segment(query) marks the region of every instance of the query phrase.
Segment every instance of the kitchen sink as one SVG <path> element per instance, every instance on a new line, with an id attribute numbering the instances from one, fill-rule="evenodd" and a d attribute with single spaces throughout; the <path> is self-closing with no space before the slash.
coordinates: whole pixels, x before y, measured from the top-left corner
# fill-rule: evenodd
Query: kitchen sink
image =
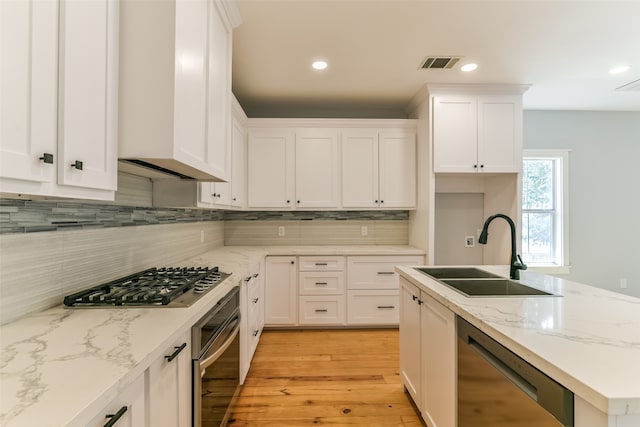
<path id="1" fill-rule="evenodd" d="M 499 279 L 440 279 L 440 281 L 466 295 L 471 297 L 490 296 L 554 296 L 556 295 L 534 288 L 530 287 L 518 282 L 504 278 Z"/>
<path id="2" fill-rule="evenodd" d="M 434 278 L 439 279 L 457 279 L 480 278 L 500 278 L 501 276 L 476 268 L 468 267 L 426 267 L 424 268 L 417 268 L 415 269 Z"/>

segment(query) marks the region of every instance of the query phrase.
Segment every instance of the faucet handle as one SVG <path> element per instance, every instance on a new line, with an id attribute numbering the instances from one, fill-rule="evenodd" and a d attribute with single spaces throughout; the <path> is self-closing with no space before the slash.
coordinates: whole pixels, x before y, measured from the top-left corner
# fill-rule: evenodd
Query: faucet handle
<path id="1" fill-rule="evenodd" d="M 528 268 L 526 264 L 523 261 L 520 255 L 518 254 L 517 253 L 517 257 L 519 261 L 519 265 L 520 263 L 519 269 L 524 270 L 526 270 Z"/>

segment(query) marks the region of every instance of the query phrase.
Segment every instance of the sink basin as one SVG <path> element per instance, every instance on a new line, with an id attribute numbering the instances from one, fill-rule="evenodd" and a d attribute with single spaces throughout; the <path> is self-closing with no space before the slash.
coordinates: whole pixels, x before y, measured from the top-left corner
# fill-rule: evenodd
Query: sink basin
<path id="1" fill-rule="evenodd" d="M 466 295 L 474 297 L 485 296 L 555 296 L 555 295 L 541 290 L 530 287 L 509 279 L 502 278 L 500 279 L 440 279 L 440 281 Z"/>
<path id="2" fill-rule="evenodd" d="M 479 278 L 500 278 L 501 276 L 476 268 L 468 267 L 426 267 L 424 268 L 417 268 L 415 269 L 434 278 L 439 279 L 456 279 Z"/>

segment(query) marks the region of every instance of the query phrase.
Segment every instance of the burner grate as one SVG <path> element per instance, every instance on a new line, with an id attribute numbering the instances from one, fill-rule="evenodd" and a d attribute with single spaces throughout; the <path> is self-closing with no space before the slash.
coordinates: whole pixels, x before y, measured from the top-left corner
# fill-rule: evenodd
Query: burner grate
<path id="1" fill-rule="evenodd" d="M 152 268 L 93 287 L 84 290 L 65 297 L 63 302 L 67 306 L 165 306 L 185 293 L 191 291 L 195 293 L 203 292 L 223 280 L 227 275 L 218 271 L 218 267 L 165 267 L 161 268 Z"/>

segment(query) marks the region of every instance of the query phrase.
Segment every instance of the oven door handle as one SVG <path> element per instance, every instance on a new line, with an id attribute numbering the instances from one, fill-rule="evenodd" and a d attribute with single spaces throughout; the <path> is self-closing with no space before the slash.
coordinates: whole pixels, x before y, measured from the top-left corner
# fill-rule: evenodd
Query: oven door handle
<path id="1" fill-rule="evenodd" d="M 232 331 L 222 345 L 211 353 L 211 349 L 203 355 L 199 362 L 201 377 L 205 376 L 206 368 L 213 364 L 229 347 L 238 334 L 239 333 L 240 319 L 239 315 L 227 325 L 227 328 L 231 326 L 233 327 Z"/>

